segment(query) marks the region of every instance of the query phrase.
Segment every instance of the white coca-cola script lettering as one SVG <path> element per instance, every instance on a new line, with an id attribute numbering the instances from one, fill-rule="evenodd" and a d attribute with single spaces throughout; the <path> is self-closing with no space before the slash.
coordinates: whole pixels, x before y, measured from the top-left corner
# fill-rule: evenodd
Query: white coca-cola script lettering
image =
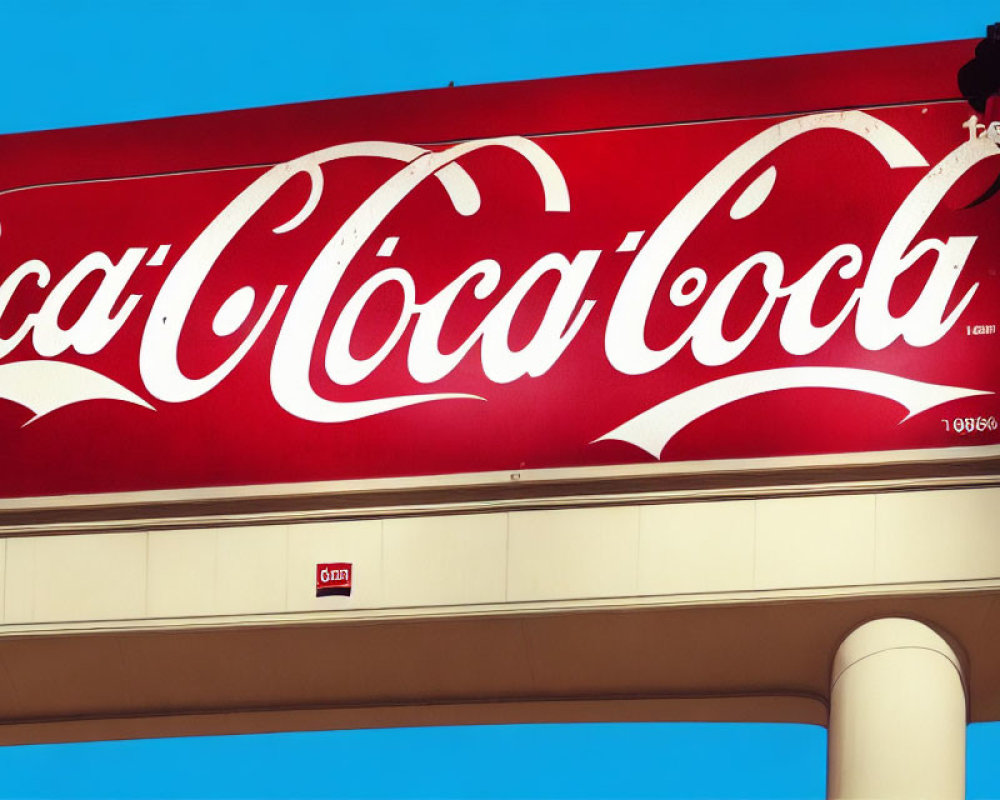
<path id="1" fill-rule="evenodd" d="M 476 151 L 504 150 L 527 163 L 540 187 L 544 214 L 569 214 L 572 192 L 559 166 L 540 144 L 519 136 L 464 142 L 438 151 L 407 144 L 373 141 L 336 145 L 270 168 L 238 194 L 177 257 L 151 304 L 136 358 L 145 395 L 87 367 L 58 360 L 68 349 L 87 356 L 103 351 L 136 311 L 141 297 L 124 294 L 130 278 L 142 263 L 163 264 L 172 246 L 129 248 L 117 259 L 99 251 L 88 253 L 49 289 L 50 268 L 38 259 L 19 264 L 0 284 L 0 316 L 20 286 L 48 290 L 39 306 L 0 340 L 0 360 L 27 341 L 39 358 L 0 363 L 0 396 L 25 406 L 38 418 L 73 403 L 107 399 L 144 406 L 192 401 L 219 386 L 260 342 L 264 330 L 276 331 L 270 362 L 270 394 L 286 413 L 318 424 L 341 424 L 423 403 L 490 401 L 483 393 L 436 392 L 431 388 L 477 351 L 482 374 L 494 385 L 547 374 L 594 319 L 605 319 L 604 354 L 611 368 L 634 377 L 659 370 L 684 350 L 707 369 L 735 363 L 774 318 L 779 346 L 791 357 L 813 355 L 848 325 L 859 347 L 878 352 L 901 340 L 911 349 L 932 346 L 957 324 L 979 288 L 960 279 L 977 237 L 918 239 L 921 229 L 955 183 L 976 164 L 1000 153 L 986 137 L 970 137 L 933 167 L 897 129 L 861 111 L 813 114 L 776 123 L 737 147 L 692 187 L 650 234 L 630 231 L 619 252 L 637 251 L 609 307 L 598 317 L 587 286 L 604 253 L 595 249 L 549 253 L 521 269 L 513 284 L 501 291 L 503 267 L 491 258 L 455 267 L 452 281 L 431 296 L 419 291 L 419 276 L 398 265 L 376 271 L 354 290 L 342 290 L 342 279 L 362 248 L 376 237 L 385 219 L 425 181 L 439 181 L 457 215 L 472 216 L 481 208 L 480 188 L 461 160 Z M 680 248 L 741 181 L 759 172 L 728 210 L 733 220 L 749 217 L 766 203 L 778 177 L 767 157 L 790 141 L 823 130 L 860 139 L 882 159 L 886 169 L 919 168 L 918 179 L 869 255 L 850 240 L 836 244 L 796 280 L 788 280 L 779 249 L 756 251 L 711 285 L 703 268 L 678 262 Z M 395 172 L 368 195 L 328 238 L 297 286 L 277 284 L 260 300 L 251 286 L 240 287 L 219 307 L 211 328 L 221 338 L 242 330 L 223 361 L 203 374 L 187 374 L 179 364 L 178 349 L 200 290 L 233 239 L 296 176 L 307 176 L 310 196 L 295 216 L 272 230 L 279 237 L 299 227 L 312 216 L 324 193 L 324 165 L 356 158 L 387 160 Z M 695 420 L 727 404 L 762 392 L 808 387 L 865 392 L 897 402 L 912 416 L 949 401 L 990 392 L 978 387 L 942 385 L 875 370 L 813 365 L 733 372 L 673 395 L 593 438 L 622 440 L 658 457 L 672 437 Z M 337 386 L 361 385 L 394 353 L 403 351 L 412 386 L 403 393 L 347 400 L 326 396 L 312 385 L 318 343 L 325 375 Z M 403 299 L 395 325 L 367 357 L 357 357 L 351 347 L 362 314 L 380 288 L 387 286 Z M 541 318 L 526 344 L 514 349 L 509 342 L 512 322 L 535 285 L 554 285 Z M 665 346 L 650 347 L 646 327 L 655 298 L 664 297 L 689 324 Z M 890 294 L 897 279 L 928 254 L 934 259 L 915 300 L 901 316 L 890 313 Z M 457 303 L 475 297 L 478 322 L 457 348 L 442 352 L 442 332 Z M 723 321 L 741 286 L 760 288 L 764 299 L 736 338 L 725 335 Z M 833 319 L 819 326 L 811 314 L 822 286 L 852 280 L 858 284 Z M 60 326 L 60 312 L 77 286 L 96 275 L 100 285 L 71 326 Z M 317 342 L 334 297 L 344 302 L 326 341 Z M 397 241 L 389 237 L 381 247 L 390 254 Z"/>

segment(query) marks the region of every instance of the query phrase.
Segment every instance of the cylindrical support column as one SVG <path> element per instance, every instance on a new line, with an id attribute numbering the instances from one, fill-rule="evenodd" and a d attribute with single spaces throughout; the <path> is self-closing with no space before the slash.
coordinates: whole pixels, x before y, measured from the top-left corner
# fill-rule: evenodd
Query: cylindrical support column
<path id="1" fill-rule="evenodd" d="M 863 624 L 846 638 L 835 655 L 831 681 L 831 707 L 828 743 L 828 798 L 890 798 L 953 798 L 960 800 L 965 797 L 965 745 L 967 714 L 965 683 L 961 662 L 949 644 L 930 627 L 910 619 L 886 618 Z"/>

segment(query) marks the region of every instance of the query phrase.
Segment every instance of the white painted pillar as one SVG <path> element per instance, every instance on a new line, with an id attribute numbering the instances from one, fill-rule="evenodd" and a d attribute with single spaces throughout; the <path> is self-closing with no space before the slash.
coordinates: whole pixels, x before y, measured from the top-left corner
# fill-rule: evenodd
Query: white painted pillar
<path id="1" fill-rule="evenodd" d="M 828 749 L 828 798 L 896 799 L 928 798 L 961 800 L 965 795 L 965 747 L 967 708 L 964 676 L 960 660 L 946 641 L 928 626 L 910 619 L 888 618 L 865 623 L 850 634 L 837 651 L 833 664 Z"/>

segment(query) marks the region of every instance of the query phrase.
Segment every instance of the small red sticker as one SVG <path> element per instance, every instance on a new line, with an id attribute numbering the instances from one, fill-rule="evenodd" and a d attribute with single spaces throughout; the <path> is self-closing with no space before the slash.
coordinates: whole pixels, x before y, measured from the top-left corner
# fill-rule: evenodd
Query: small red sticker
<path id="1" fill-rule="evenodd" d="M 325 564 L 317 564 L 316 579 L 316 597 L 333 596 L 350 596 L 352 585 L 352 563 L 327 563 Z"/>

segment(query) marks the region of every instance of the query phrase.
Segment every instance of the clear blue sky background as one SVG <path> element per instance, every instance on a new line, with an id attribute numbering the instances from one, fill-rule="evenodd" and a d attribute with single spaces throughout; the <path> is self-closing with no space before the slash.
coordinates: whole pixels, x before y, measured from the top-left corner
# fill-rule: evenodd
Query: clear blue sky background
<path id="1" fill-rule="evenodd" d="M 507 0 L 503 2 L 357 2 L 134 0 L 129 2 L 0 0 L 0 133 L 194 113 L 370 93 L 509 80 L 978 37 L 1000 14 L 996 0 L 874 0 L 821 3 L 712 1 L 707 12 L 692 2 Z M 823 729 L 801 726 L 645 724 L 641 725 L 525 726 L 343 732 L 0 748 L 0 797 L 414 797 L 569 798 L 617 797 L 722 798 L 750 797 L 823 798 L 826 737 Z M 969 740 L 969 797 L 1000 797 L 1000 727 L 972 725 Z"/>

